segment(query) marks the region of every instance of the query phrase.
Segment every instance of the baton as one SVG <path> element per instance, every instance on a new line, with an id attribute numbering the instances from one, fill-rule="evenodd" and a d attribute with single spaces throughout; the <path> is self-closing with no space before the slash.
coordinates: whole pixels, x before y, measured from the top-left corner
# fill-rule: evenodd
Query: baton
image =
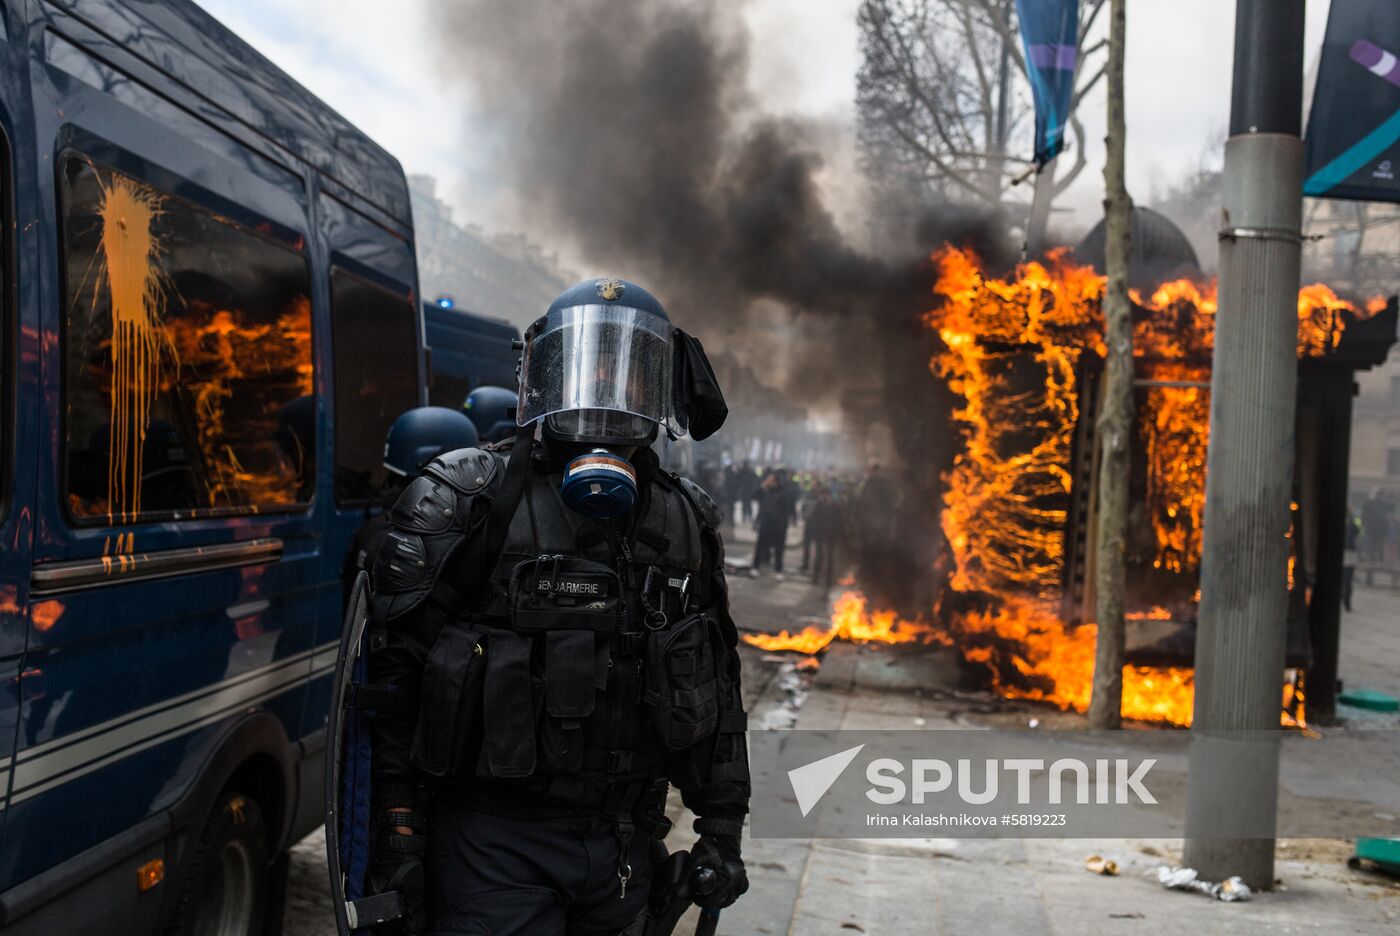
<path id="1" fill-rule="evenodd" d="M 720 910 L 701 909 L 700 918 L 695 931 L 695 936 L 715 936 L 719 920 L 720 914 Z"/>
<path id="2" fill-rule="evenodd" d="M 713 892 L 718 883 L 716 874 L 710 868 L 701 868 L 694 875 L 691 884 L 693 892 L 697 895 L 703 896 Z M 719 909 L 709 909 L 701 907 L 700 912 L 700 917 L 695 930 L 695 936 L 715 936 L 719 920 L 720 913 Z"/>

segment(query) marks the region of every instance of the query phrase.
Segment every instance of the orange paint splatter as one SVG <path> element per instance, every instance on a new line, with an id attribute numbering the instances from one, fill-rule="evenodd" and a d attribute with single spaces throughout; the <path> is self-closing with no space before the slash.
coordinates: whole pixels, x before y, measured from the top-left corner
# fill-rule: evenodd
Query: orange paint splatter
<path id="1" fill-rule="evenodd" d="M 94 285 L 94 304 L 104 281 L 109 294 L 111 313 L 111 432 L 109 445 L 108 518 L 130 522 L 140 513 L 143 445 L 150 422 L 151 405 L 159 389 L 163 358 L 174 360 L 174 349 L 162 323 L 167 301 L 167 280 L 159 264 L 161 248 L 151 228 L 161 213 L 161 198 L 154 190 L 114 173 L 107 184 L 99 180 L 101 196 L 98 214 L 101 227 L 101 269 Z"/>
<path id="2" fill-rule="evenodd" d="M 66 609 L 62 601 L 55 599 L 50 599 L 35 603 L 32 608 L 32 619 L 35 629 L 42 633 L 50 630 L 64 614 Z"/>

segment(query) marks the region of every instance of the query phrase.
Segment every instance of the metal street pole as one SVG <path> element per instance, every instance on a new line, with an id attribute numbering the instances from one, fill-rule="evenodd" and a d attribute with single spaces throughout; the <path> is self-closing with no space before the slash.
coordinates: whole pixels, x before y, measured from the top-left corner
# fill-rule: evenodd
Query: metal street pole
<path id="1" fill-rule="evenodd" d="M 1220 260 L 1220 286 L 1211 387 L 1210 438 L 1189 784 L 1184 861 L 1209 881 L 1239 874 L 1252 888 L 1272 886 L 1278 787 L 1279 728 L 1287 614 L 1287 541 L 1294 448 L 1301 209 L 1301 112 L 1304 0 L 1237 0 L 1230 135 L 1225 151 Z"/>

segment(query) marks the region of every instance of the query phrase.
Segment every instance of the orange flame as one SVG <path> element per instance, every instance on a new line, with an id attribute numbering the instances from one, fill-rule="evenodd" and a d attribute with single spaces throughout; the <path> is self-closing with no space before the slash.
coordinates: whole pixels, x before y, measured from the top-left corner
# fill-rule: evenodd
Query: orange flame
<path id="1" fill-rule="evenodd" d="M 203 479 L 208 506 L 278 503 L 286 499 L 285 484 L 274 474 L 246 470 L 227 443 L 231 433 L 225 427 L 225 403 L 234 397 L 240 381 L 250 378 L 241 363 L 257 360 L 260 380 L 268 381 L 271 374 L 283 374 L 285 383 L 296 387 L 288 395 L 306 396 L 313 392 L 310 300 L 298 295 L 273 323 L 256 323 L 240 310 L 217 309 L 204 326 L 174 330 L 181 360 L 192 378 L 185 382 L 194 396 L 197 439 L 207 476 Z"/>
<path id="2" fill-rule="evenodd" d="M 1058 583 L 1063 554 L 1064 498 L 1072 486 L 1068 468 L 1074 426 L 1078 419 L 1075 367 L 1092 330 L 1080 326 L 1096 318 L 1105 280 L 1088 268 L 1073 266 L 1054 254 L 1049 268 L 1037 263 L 1025 264 L 1016 280 L 985 280 L 972 253 L 946 248 L 933 256 L 941 271 L 937 288 L 948 300 L 925 320 L 937 330 L 946 348 L 930 365 L 965 402 L 952 415 L 965 429 L 965 446 L 945 479 L 943 529 L 953 547 L 955 565 L 951 585 L 955 590 L 998 592 L 1013 586 L 1048 596 Z M 1017 380 L 1017 362 L 1044 374 L 1038 384 Z"/>
<path id="3" fill-rule="evenodd" d="M 1093 623 L 1071 628 L 1044 603 L 1013 597 L 995 611 L 973 612 L 957 616 L 958 644 L 967 660 L 986 664 L 995 690 L 1008 697 L 1050 702 L 1062 708 L 1085 712 L 1089 703 L 1095 659 L 1096 627 Z M 1122 712 L 1125 718 L 1188 725 L 1191 719 L 1193 674 L 1190 668 L 1160 668 L 1124 666 Z"/>
<path id="4" fill-rule="evenodd" d="M 1145 620 L 1168 621 L 1172 620 L 1173 616 L 1170 610 L 1161 606 L 1155 606 L 1151 609 L 1146 611 L 1130 612 L 1125 615 L 1125 618 L 1129 620 Z"/>
<path id="5" fill-rule="evenodd" d="M 830 627 L 809 626 L 794 634 L 785 630 L 776 635 L 760 634 L 747 634 L 742 637 L 749 644 L 768 651 L 796 651 L 809 654 L 819 653 L 837 639 L 861 644 L 873 642 L 895 644 L 929 640 L 933 638 L 933 629 L 922 623 L 897 620 L 897 614 L 891 611 L 866 612 L 866 596 L 857 592 L 844 592 L 834 605 Z"/>
<path id="6" fill-rule="evenodd" d="M 1351 303 L 1336 296 L 1332 289 L 1323 284 L 1315 283 L 1301 287 L 1298 298 L 1299 333 L 1298 344 L 1299 357 L 1322 356 L 1328 353 L 1340 343 L 1345 324 L 1339 313 L 1346 311 L 1354 314 L 1358 312 L 1357 307 Z"/>
<path id="7" fill-rule="evenodd" d="M 973 253 L 946 246 L 933 255 L 941 304 L 924 317 L 946 346 L 929 364 L 964 401 L 952 414 L 963 430 L 965 446 L 945 476 L 942 523 L 954 561 L 951 589 L 996 598 L 991 609 L 952 612 L 947 635 L 969 661 L 988 665 L 994 687 L 1009 697 L 1036 699 L 1079 710 L 1087 708 L 1093 670 L 1095 625 L 1069 626 L 1053 612 L 1061 580 L 1071 451 L 1080 414 L 1077 366 L 1085 354 L 1104 355 L 1101 305 L 1106 279 L 1090 268 L 1072 263 L 1064 251 L 1052 252 L 1045 263 L 1024 263 L 1005 279 L 986 277 Z M 1146 385 L 1138 417 L 1146 454 L 1146 511 L 1156 536 L 1154 566 L 1168 575 L 1195 575 L 1201 557 L 1209 417 L 1209 367 L 1218 301 L 1216 284 L 1179 280 L 1162 284 L 1147 297 L 1135 291 L 1134 353 Z M 1192 670 L 1128 666 L 1124 672 L 1124 717 L 1189 724 L 1192 704 Z M 1363 313 L 1322 284 L 1299 290 L 1298 355 L 1323 356 L 1336 347 L 1348 321 L 1385 307 L 1374 299 Z M 1129 614 L 1134 620 L 1171 620 L 1171 610 L 1158 607 Z"/>

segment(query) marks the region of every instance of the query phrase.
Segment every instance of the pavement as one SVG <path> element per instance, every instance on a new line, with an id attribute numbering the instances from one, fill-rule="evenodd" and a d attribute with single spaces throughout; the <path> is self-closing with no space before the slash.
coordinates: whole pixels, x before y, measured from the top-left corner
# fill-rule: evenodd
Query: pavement
<path id="1" fill-rule="evenodd" d="M 847 935 L 852 934 L 1009 936 L 1123 934 L 1400 934 L 1400 881 L 1346 867 L 1353 843 L 1343 840 L 1282 840 L 1278 845 L 1275 888 L 1246 903 L 1221 903 L 1197 893 L 1164 890 L 1154 878 L 1158 865 L 1180 863 L 1180 840 L 990 839 L 937 838 L 849 840 L 754 839 L 746 835 L 744 850 L 752 889 L 721 917 L 719 934 Z M 763 653 L 746 645 L 741 648 L 751 728 L 985 728 L 1023 715 L 1074 728 L 1077 716 L 982 694 L 957 691 L 957 667 L 934 652 L 921 658 L 889 649 L 834 645 L 816 669 L 799 669 L 794 655 Z M 1345 684 L 1400 692 L 1400 613 L 1394 592 L 1358 587 L 1353 611 L 1344 618 L 1340 670 Z M 826 620 L 835 593 L 790 573 L 781 583 L 767 572 L 759 577 L 731 575 L 731 603 L 741 629 L 771 632 Z M 290 936 L 332 935 L 322 837 L 319 832 L 294 848 L 285 931 Z M 677 827 L 667 844 L 674 849 L 690 846 L 689 819 L 673 794 L 670 811 Z M 752 553 L 752 532 L 742 528 L 728 536 L 731 557 L 746 560 Z M 1084 861 L 1094 853 L 1117 861 L 1120 874 L 1110 878 L 1085 871 Z M 676 932 L 693 933 L 693 915 Z M 801 551 L 789 551 L 790 566 Z"/>
<path id="2" fill-rule="evenodd" d="M 1156 868 L 1180 863 L 1180 840 L 994 839 L 927 838 L 900 840 L 748 840 L 744 850 L 754 888 L 723 916 L 720 932 L 736 934 L 924 934 L 990 936 L 1189 933 L 1194 934 L 1337 933 L 1379 934 L 1400 932 L 1400 882 L 1346 868 L 1352 843 L 1339 840 L 1284 840 L 1278 850 L 1276 889 L 1247 903 L 1225 904 L 1197 894 L 1164 890 L 1155 879 Z M 830 651 L 812 682 L 796 728 L 967 728 L 979 724 L 982 707 L 961 696 L 871 688 L 861 670 L 884 668 L 888 650 L 837 646 Z M 1118 877 L 1087 873 L 1084 862 L 1092 854 L 1114 859 L 1121 868 Z"/>
<path id="3" fill-rule="evenodd" d="M 1384 692 L 1400 699 L 1400 591 L 1379 587 L 1367 587 L 1359 585 L 1355 589 L 1352 612 L 1343 612 L 1339 651 L 1339 675 L 1344 689 L 1365 688 Z"/>

